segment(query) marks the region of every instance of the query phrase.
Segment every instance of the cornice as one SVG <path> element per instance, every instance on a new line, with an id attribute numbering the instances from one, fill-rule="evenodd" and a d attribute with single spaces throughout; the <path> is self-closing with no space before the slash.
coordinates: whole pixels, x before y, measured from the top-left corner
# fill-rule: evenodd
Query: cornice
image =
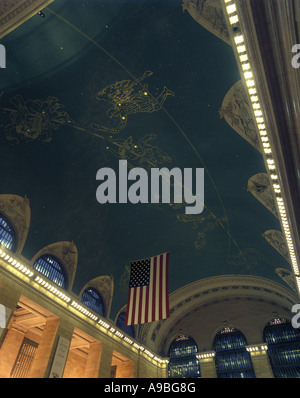
<path id="1" fill-rule="evenodd" d="M 0 38 L 2 38 L 32 17 L 34 15 L 54 1 L 55 0 L 0 0 Z"/>
<path id="2" fill-rule="evenodd" d="M 258 307 L 264 304 L 270 305 L 276 307 L 276 313 L 281 312 L 279 313 L 290 314 L 291 307 L 280 304 L 276 301 L 272 300 L 272 298 L 269 299 L 260 297 L 255 297 L 251 295 L 251 291 L 250 289 L 249 296 L 235 296 L 221 297 L 202 304 L 185 312 L 179 321 L 183 321 L 193 315 L 196 316 L 199 311 L 208 307 L 213 311 L 213 307 L 220 304 L 224 305 L 226 303 L 230 305 L 237 302 L 250 303 L 257 304 Z M 168 348 L 171 343 L 178 334 L 178 329 L 177 322 L 173 322 L 171 326 L 166 331 L 165 329 L 159 330 L 160 328 L 156 328 L 151 337 L 152 342 L 154 341 L 156 344 L 156 352 L 161 353 Z M 227 321 L 220 320 L 219 326 L 213 331 L 212 336 L 213 336 L 223 327 L 227 326 Z M 236 323 L 229 321 L 230 327 L 234 327 L 238 329 L 245 335 L 248 334 Z M 267 314 L 265 324 L 274 317 Z"/>
<path id="3" fill-rule="evenodd" d="M 236 0 L 241 28 L 250 60 L 258 94 L 265 119 L 265 123 L 269 132 L 269 140 L 272 150 L 272 155 L 277 165 L 277 171 L 293 241 L 296 255 L 299 263 L 300 243 L 300 180 L 299 176 L 300 164 L 300 117 L 299 113 L 300 105 L 300 76 L 299 69 L 294 69 L 291 64 L 292 56 L 292 46 L 297 43 L 297 27 L 294 12 L 294 0 L 266 0 L 259 2 L 252 0 Z"/>
<path id="4" fill-rule="evenodd" d="M 193 282 L 177 290 L 170 295 L 170 318 L 153 323 L 143 325 L 140 332 L 140 341 L 143 343 L 159 344 L 158 341 L 171 332 L 174 326 L 181 320 L 189 316 L 194 312 L 202 308 L 222 302 L 231 301 L 243 300 L 268 303 L 276 306 L 284 311 L 289 311 L 298 299 L 296 295 L 288 289 L 278 283 L 265 278 L 243 275 L 228 275 L 224 276 L 218 276 Z"/>

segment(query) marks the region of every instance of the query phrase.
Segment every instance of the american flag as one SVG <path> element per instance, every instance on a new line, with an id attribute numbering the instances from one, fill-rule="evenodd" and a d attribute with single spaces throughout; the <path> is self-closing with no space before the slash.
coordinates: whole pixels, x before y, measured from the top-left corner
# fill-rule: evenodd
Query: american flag
<path id="1" fill-rule="evenodd" d="M 131 263 L 131 267 L 129 287 L 125 325 L 141 324 L 155 321 L 169 317 L 169 305 L 168 282 L 168 272 L 169 252 L 141 260 L 136 261 Z"/>

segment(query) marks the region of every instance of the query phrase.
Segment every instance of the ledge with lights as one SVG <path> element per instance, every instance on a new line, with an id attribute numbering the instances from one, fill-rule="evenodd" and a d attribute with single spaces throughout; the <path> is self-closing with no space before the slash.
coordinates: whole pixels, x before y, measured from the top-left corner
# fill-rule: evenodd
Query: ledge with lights
<path id="1" fill-rule="evenodd" d="M 34 269 L 15 258 L 9 250 L 2 247 L 0 251 L 0 263 L 8 272 L 16 276 L 26 282 L 32 287 L 38 290 L 48 297 L 55 301 L 55 303 L 60 305 L 88 321 L 95 327 L 106 333 L 110 333 L 113 337 L 128 344 L 132 349 L 137 351 L 150 360 L 156 362 L 156 364 L 163 365 L 169 363 L 168 359 L 159 357 L 115 327 L 105 320 L 102 319 L 83 305 L 71 297 L 71 295 L 55 286 L 45 277 L 39 276 Z"/>
<path id="2" fill-rule="evenodd" d="M 234 49 L 236 56 L 247 90 L 253 109 L 253 114 L 259 134 L 267 170 L 272 184 L 277 206 L 279 212 L 282 228 L 284 232 L 287 245 L 298 292 L 300 295 L 300 272 L 291 231 L 281 187 L 278 175 L 278 168 L 275 162 L 272 151 L 271 143 L 269 138 L 270 134 L 266 125 L 265 119 L 256 87 L 256 82 L 252 70 L 251 63 L 244 36 L 241 31 L 240 21 L 235 0 L 223 0 L 229 24 L 232 32 L 234 44 Z"/>
<path id="3" fill-rule="evenodd" d="M 246 350 L 252 354 L 263 354 L 267 351 L 268 347 L 266 344 L 259 344 L 257 345 L 250 345 L 246 346 Z"/>
<path id="4" fill-rule="evenodd" d="M 196 354 L 196 357 L 199 359 L 210 359 L 215 357 L 215 351 L 207 351 L 207 352 Z"/>

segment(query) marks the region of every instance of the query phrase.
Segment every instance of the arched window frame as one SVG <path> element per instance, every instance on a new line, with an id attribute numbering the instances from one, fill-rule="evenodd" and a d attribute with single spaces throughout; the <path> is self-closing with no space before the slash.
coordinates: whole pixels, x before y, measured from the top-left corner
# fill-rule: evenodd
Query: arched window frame
<path id="1" fill-rule="evenodd" d="M 103 317 L 106 317 L 106 307 L 105 302 L 100 292 L 96 289 L 92 287 L 87 287 L 83 292 L 81 296 L 81 302 L 91 309 L 93 311 L 99 315 Z"/>
<path id="2" fill-rule="evenodd" d="M 200 364 L 198 359 L 196 356 L 198 349 L 197 345 L 195 341 L 191 336 L 185 335 L 180 335 L 172 341 L 169 347 L 168 353 L 169 359 L 169 378 L 182 378 L 186 377 L 193 378 L 200 378 Z"/>
<path id="3" fill-rule="evenodd" d="M 0 213 L 0 244 L 10 251 L 15 252 L 17 248 L 17 235 L 15 231 L 15 229 L 13 225 L 10 221 L 4 214 Z"/>
<path id="4" fill-rule="evenodd" d="M 250 354 L 246 349 L 247 342 L 245 337 L 242 332 L 235 328 L 226 327 L 220 330 L 216 335 L 213 342 L 213 346 L 216 353 L 215 358 L 216 369 L 218 378 L 253 378 L 255 377 Z"/>
<path id="5" fill-rule="evenodd" d="M 291 322 L 282 318 L 276 317 L 268 322 L 265 327 L 263 333 L 263 339 L 269 347 L 267 351 L 271 367 L 275 378 L 300 378 L 300 330 L 292 327 Z"/>
<path id="6" fill-rule="evenodd" d="M 45 276 L 57 285 L 65 289 L 67 288 L 67 278 L 66 273 L 60 261 L 54 256 L 50 254 L 43 254 L 34 261 L 33 267 L 39 272 Z"/>

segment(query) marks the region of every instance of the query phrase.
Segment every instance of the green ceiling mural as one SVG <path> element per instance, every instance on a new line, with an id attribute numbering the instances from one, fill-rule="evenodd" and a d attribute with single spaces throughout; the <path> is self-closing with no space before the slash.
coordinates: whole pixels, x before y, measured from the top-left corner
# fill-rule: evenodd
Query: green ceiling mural
<path id="1" fill-rule="evenodd" d="M 46 18 L 34 17 L 1 40 L 7 50 L 7 67 L 0 72 L 1 152 L 2 176 L 0 186 L 0 194 L 16 194 L 30 199 L 31 223 L 23 255 L 30 259 L 43 247 L 58 241 L 73 241 L 78 251 L 78 262 L 73 291 L 78 294 L 89 281 L 99 276 L 112 275 L 115 283 L 111 319 L 126 303 L 130 261 L 170 251 L 170 293 L 189 282 L 210 276 L 229 273 L 244 273 L 267 277 L 286 284 L 277 269 L 290 269 L 287 258 L 270 243 L 270 234 L 263 236 L 264 231 L 280 231 L 279 221 L 272 210 L 272 197 L 268 196 L 268 182 L 264 178 L 265 168 L 234 56 L 223 21 L 218 2 L 208 2 L 143 0 L 135 1 L 121 0 L 75 1 L 57 0 L 43 11 Z M 200 215 L 184 215 L 184 204 L 99 205 L 96 200 L 96 171 L 103 166 L 117 169 L 118 159 L 127 159 L 130 167 L 205 168 L 205 209 Z"/>

